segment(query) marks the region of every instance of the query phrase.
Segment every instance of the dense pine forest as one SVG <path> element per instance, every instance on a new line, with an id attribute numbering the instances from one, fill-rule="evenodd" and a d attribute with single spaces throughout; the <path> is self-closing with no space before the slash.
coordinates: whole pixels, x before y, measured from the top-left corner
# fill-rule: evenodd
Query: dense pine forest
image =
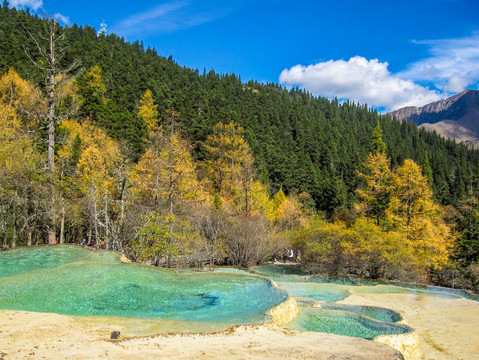
<path id="1" fill-rule="evenodd" d="M 335 275 L 348 274 L 378 278 L 431 281 L 441 284 L 477 288 L 479 281 L 479 222 L 477 201 L 479 152 L 408 123 L 384 116 L 364 105 L 317 97 L 300 89 L 287 89 L 277 85 L 242 81 L 237 75 L 187 69 L 138 42 L 129 43 L 114 34 L 98 34 L 92 27 L 64 27 L 26 12 L 9 9 L 6 1 L 0 9 L 0 106 L 2 134 L 0 142 L 0 236 L 3 247 L 60 242 L 93 242 L 95 246 L 122 250 L 134 259 L 169 265 L 225 262 L 247 267 L 291 246 L 302 251 L 303 260 L 320 271 Z"/>

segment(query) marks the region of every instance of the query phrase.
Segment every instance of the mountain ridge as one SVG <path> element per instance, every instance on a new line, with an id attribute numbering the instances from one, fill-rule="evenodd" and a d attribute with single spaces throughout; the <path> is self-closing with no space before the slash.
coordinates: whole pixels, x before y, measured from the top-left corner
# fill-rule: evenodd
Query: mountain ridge
<path id="1" fill-rule="evenodd" d="M 445 137 L 472 144 L 479 142 L 479 90 L 466 89 L 462 92 L 446 99 L 431 103 L 421 107 L 405 107 L 389 113 L 392 117 L 395 117 L 400 120 L 407 120 L 413 122 L 429 131 L 435 131 Z"/>

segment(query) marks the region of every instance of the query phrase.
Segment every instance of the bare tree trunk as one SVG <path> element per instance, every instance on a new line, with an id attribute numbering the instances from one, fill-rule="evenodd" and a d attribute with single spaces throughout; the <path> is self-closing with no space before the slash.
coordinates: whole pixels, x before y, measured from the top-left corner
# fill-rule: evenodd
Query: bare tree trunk
<path id="1" fill-rule="evenodd" d="M 2 248 L 5 249 L 8 247 L 7 244 L 7 234 L 5 229 L 3 229 L 2 244 Z"/>
<path id="2" fill-rule="evenodd" d="M 155 191 L 154 206 L 155 208 L 158 206 L 159 198 L 159 167 L 157 166 L 155 166 Z M 155 148 L 157 159 L 159 156 L 159 151 L 157 147 Z"/>
<path id="3" fill-rule="evenodd" d="M 16 192 L 15 192 L 13 196 L 12 207 L 11 213 L 12 215 L 12 233 L 11 244 L 11 248 L 13 248 L 15 247 L 17 232 L 16 225 L 17 221 L 16 214 L 16 204 L 18 196 Z"/>
<path id="4" fill-rule="evenodd" d="M 94 223 L 95 241 L 95 245 L 98 250 L 99 246 L 99 240 L 98 233 L 97 214 L 97 205 L 96 196 L 93 201 L 93 207 L 94 215 L 93 213 Z"/>
<path id="5" fill-rule="evenodd" d="M 27 231 L 27 245 L 29 248 L 32 244 L 32 236 L 33 228 L 31 227 L 29 227 Z"/>
<path id="6" fill-rule="evenodd" d="M 174 135 L 174 118 L 172 113 L 171 120 L 171 126 L 170 139 L 169 160 L 170 171 L 169 172 L 169 214 L 172 215 L 173 213 L 173 187 L 174 189 L 173 178 L 174 174 L 173 173 L 174 170 L 173 165 L 173 149 L 174 143 L 173 145 Z"/>
<path id="7" fill-rule="evenodd" d="M 47 119 L 48 121 L 48 158 L 47 160 L 48 168 L 51 178 L 50 194 L 51 198 L 49 215 L 48 234 L 48 243 L 52 244 L 56 243 L 56 224 L 55 217 L 56 213 L 55 204 L 55 188 L 54 181 L 55 165 L 54 160 L 55 138 L 55 90 L 55 40 L 54 42 L 55 34 L 55 22 L 52 18 L 52 22 L 50 30 L 49 53 L 48 86 L 48 92 L 47 97 L 49 110 Z"/>
<path id="8" fill-rule="evenodd" d="M 123 230 L 125 214 L 125 201 L 124 196 L 125 198 L 126 179 L 123 179 L 122 183 L 120 199 L 120 217 L 118 227 L 116 227 L 116 231 L 115 233 L 112 241 L 115 246 L 114 247 L 115 250 L 120 250 L 120 241 L 119 237 L 121 233 Z"/>
<path id="9" fill-rule="evenodd" d="M 250 211 L 249 194 L 249 172 L 247 169 L 246 172 L 244 182 L 244 188 L 245 206 L 245 214 L 248 215 L 249 215 Z"/>
<path id="10" fill-rule="evenodd" d="M 56 206 L 55 201 L 56 197 L 55 178 L 55 125 L 57 118 L 55 111 L 55 105 L 56 75 L 61 74 L 66 74 L 78 66 L 78 61 L 73 62 L 69 68 L 62 69 L 57 66 L 57 54 L 60 58 L 64 52 L 59 42 L 64 36 L 57 36 L 56 31 L 57 25 L 53 17 L 48 23 L 49 42 L 48 48 L 44 48 L 34 36 L 27 30 L 31 38 L 36 45 L 38 52 L 42 59 L 38 61 L 32 57 L 30 53 L 26 50 L 26 54 L 35 65 L 46 73 L 45 79 L 47 83 L 47 96 L 48 112 L 46 117 L 47 125 L 47 172 L 49 176 L 50 186 L 50 208 L 48 209 L 47 230 L 47 240 L 49 244 L 56 243 Z"/>
<path id="11" fill-rule="evenodd" d="M 125 209 L 125 204 L 124 197 L 126 184 L 126 180 L 123 180 L 122 188 L 121 192 L 120 207 L 120 227 L 122 227 L 123 226 Z"/>
<path id="12" fill-rule="evenodd" d="M 89 223 L 88 234 L 87 239 L 88 237 L 88 246 L 91 242 L 92 238 L 92 231 L 91 220 Z"/>
<path id="13" fill-rule="evenodd" d="M 51 193 L 50 206 L 49 213 L 49 217 L 47 234 L 48 238 L 48 244 L 55 244 L 56 242 L 56 236 L 55 209 L 55 197 L 54 193 L 55 191 L 54 186 L 52 183 L 50 189 Z"/>
<path id="14" fill-rule="evenodd" d="M 108 197 L 106 191 L 105 193 L 105 215 L 104 219 L 105 225 L 105 235 L 104 239 L 105 243 L 105 248 L 108 249 L 109 247 L 109 230 L 108 211 Z"/>
<path id="15" fill-rule="evenodd" d="M 16 245 L 17 233 L 16 225 L 14 224 L 12 229 L 12 233 L 11 246 L 9 247 L 14 248 L 15 248 Z"/>
<path id="16" fill-rule="evenodd" d="M 65 207 L 63 203 L 62 208 L 62 216 L 61 220 L 60 235 L 60 244 L 63 244 L 64 242 L 64 232 L 65 214 Z"/>

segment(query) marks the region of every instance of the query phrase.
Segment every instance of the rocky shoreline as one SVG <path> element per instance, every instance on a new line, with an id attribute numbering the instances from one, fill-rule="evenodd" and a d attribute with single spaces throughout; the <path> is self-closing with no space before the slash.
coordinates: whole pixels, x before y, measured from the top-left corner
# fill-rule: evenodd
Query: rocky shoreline
<path id="1" fill-rule="evenodd" d="M 262 359 L 348 359 L 368 360 L 373 359 L 396 360 L 402 359 L 401 354 L 396 350 L 384 344 L 360 339 L 321 333 L 292 331 L 260 325 L 240 326 L 231 328 L 227 331 L 210 334 L 195 334 L 185 335 L 175 334 L 135 337 L 125 337 L 120 340 L 110 340 L 111 331 L 119 329 L 114 325 L 101 325 L 62 315 L 5 310 L 0 310 L 0 359 L 40 359 L 44 358 L 81 359 L 142 359 L 151 358 L 174 359 Z M 128 333 L 127 329 L 120 329 L 124 333 Z"/>

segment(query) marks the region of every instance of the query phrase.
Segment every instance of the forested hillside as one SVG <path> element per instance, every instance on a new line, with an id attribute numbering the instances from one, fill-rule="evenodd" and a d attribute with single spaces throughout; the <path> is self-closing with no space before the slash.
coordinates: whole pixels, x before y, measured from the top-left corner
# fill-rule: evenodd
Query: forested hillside
<path id="1" fill-rule="evenodd" d="M 475 208 L 479 152 L 420 129 L 408 122 L 394 120 L 362 105 L 316 97 L 299 89 L 289 90 L 273 84 L 243 83 L 238 75 L 192 70 L 181 66 L 137 42 L 131 44 L 113 34 L 98 36 L 92 27 L 60 27 L 56 23 L 10 8 L 5 1 L 0 11 L 0 101 L 2 114 L 0 231 L 4 247 L 25 244 L 86 240 L 100 246 L 125 250 L 135 260 L 157 259 L 170 263 L 173 257 L 192 262 L 205 257 L 212 263 L 225 258 L 234 265 L 249 266 L 293 243 L 309 262 L 330 264 L 322 270 L 334 273 L 350 272 L 365 276 L 389 278 L 415 276 L 424 278 L 447 264 L 469 279 L 465 286 L 473 287 L 478 255 L 476 230 L 479 220 Z"/>
<path id="2" fill-rule="evenodd" d="M 151 90 L 160 115 L 164 116 L 167 109 L 174 108 L 180 115 L 182 125 L 194 147 L 195 158 L 203 161 L 205 154 L 203 145 L 216 123 L 235 121 L 245 128 L 245 136 L 255 156 L 255 167 L 263 180 L 269 183 L 273 191 L 282 188 L 286 193 L 307 191 L 311 196 L 317 208 L 331 213 L 343 206 L 350 206 L 355 200 L 354 190 L 360 183 L 356 173 L 367 155 L 369 137 L 379 118 L 393 166 L 401 164 L 407 157 L 425 166 L 427 154 L 433 177 L 433 185 L 437 198 L 443 203 L 455 203 L 466 194 L 466 185 L 472 169 L 479 162 L 479 154 L 422 130 L 409 123 L 395 121 L 363 106 L 314 97 L 299 89 L 287 90 L 273 84 L 264 85 L 253 82 L 242 83 L 240 77 L 233 74 L 216 74 L 213 70 L 206 73 L 181 67 L 172 60 L 158 55 L 154 49 L 146 48 L 140 43 L 129 44 L 114 34 L 97 36 L 94 28 L 73 26 L 64 31 L 62 66 L 67 67 L 77 59 L 82 65 L 74 72 L 82 76 L 94 66 L 99 66 L 105 90 L 101 95 L 108 105 L 96 109 L 94 114 L 83 108 L 84 115 L 91 115 L 113 138 L 126 140 L 133 152 L 132 157 L 137 160 L 144 151 L 147 134 L 144 122 L 138 118 L 138 101 L 147 89 Z M 46 31 L 43 21 L 22 11 L 8 10 L 5 3 L 1 11 L 0 34 L 0 74 L 13 67 L 21 77 L 45 87 L 44 74 L 28 57 L 25 49 L 29 49 L 31 58 L 38 58 L 35 44 L 26 29 L 33 35 Z"/>

